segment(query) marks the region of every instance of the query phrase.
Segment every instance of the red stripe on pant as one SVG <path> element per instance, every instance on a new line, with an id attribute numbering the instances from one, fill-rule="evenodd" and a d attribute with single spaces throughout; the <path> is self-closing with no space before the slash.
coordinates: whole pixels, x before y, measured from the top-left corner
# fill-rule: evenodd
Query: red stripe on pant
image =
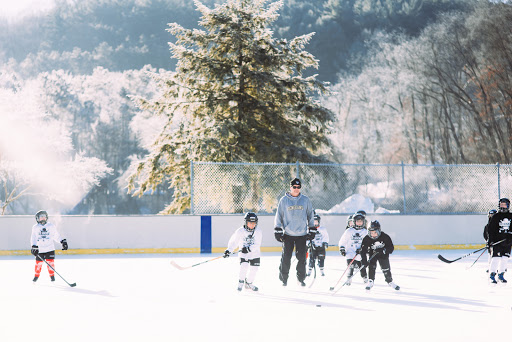
<path id="1" fill-rule="evenodd" d="M 36 261 L 35 270 L 35 276 L 38 277 L 40 276 L 41 271 L 43 263 L 43 261 L 39 260 Z M 53 267 L 55 269 L 54 263 L 54 259 L 48 259 L 46 260 L 49 265 L 48 267 L 47 265 L 48 271 L 50 276 L 54 276 L 54 271 L 50 267 L 50 266 Z"/>

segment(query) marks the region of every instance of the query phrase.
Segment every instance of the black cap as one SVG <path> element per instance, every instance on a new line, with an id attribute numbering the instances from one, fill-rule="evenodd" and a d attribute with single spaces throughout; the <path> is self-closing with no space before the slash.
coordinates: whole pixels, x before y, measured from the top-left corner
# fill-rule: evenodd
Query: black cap
<path id="1" fill-rule="evenodd" d="M 296 178 L 295 178 L 290 182 L 290 186 L 296 185 L 301 186 L 301 182 L 300 179 Z"/>

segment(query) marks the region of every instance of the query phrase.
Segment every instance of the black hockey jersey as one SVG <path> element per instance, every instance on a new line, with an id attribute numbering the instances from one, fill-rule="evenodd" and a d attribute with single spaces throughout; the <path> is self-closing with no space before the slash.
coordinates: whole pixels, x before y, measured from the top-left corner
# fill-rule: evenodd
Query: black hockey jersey
<path id="1" fill-rule="evenodd" d="M 374 251 L 379 251 L 379 254 L 374 257 L 377 258 L 387 258 L 394 250 L 394 246 L 390 236 L 383 232 L 381 232 L 380 236 L 376 239 L 372 239 L 369 235 L 365 236 L 362 241 L 361 250 L 362 260 L 365 264 L 369 258 L 376 252 Z"/>
<path id="2" fill-rule="evenodd" d="M 512 212 L 498 212 L 493 216 L 488 224 L 488 235 L 489 239 L 487 243 L 492 244 L 505 239 L 508 244 L 512 243 L 512 231 L 510 225 L 512 221 Z"/>

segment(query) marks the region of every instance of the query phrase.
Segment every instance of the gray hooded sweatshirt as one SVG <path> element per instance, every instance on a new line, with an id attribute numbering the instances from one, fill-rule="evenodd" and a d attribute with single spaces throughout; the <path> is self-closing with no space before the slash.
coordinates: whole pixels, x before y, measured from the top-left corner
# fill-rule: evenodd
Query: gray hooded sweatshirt
<path id="1" fill-rule="evenodd" d="M 278 206 L 275 218 L 275 227 L 283 228 L 285 234 L 291 236 L 305 236 L 308 232 L 307 227 L 314 227 L 314 216 L 311 202 L 307 196 L 300 194 L 296 197 L 292 197 L 290 193 L 286 193 L 280 200 Z"/>

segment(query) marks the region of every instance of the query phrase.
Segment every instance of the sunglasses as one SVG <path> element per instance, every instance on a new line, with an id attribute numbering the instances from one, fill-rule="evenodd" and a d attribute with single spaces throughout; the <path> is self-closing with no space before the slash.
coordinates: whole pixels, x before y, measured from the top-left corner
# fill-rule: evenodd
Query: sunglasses
<path id="1" fill-rule="evenodd" d="M 301 189 L 301 186 L 292 186 L 293 189 Z"/>

